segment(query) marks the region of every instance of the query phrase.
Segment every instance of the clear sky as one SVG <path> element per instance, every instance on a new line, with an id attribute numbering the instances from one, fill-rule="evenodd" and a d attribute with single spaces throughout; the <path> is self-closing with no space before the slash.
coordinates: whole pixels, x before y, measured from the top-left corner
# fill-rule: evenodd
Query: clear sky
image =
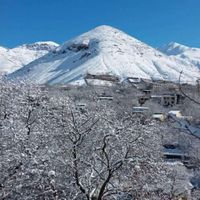
<path id="1" fill-rule="evenodd" d="M 120 29 L 137 38 L 155 47 L 174 41 L 191 46 L 200 47 L 200 0 L 0 0 L 0 46 L 13 47 L 25 43 L 31 43 L 37 41 L 51 40 L 60 43 L 100 25 L 110 25 Z"/>

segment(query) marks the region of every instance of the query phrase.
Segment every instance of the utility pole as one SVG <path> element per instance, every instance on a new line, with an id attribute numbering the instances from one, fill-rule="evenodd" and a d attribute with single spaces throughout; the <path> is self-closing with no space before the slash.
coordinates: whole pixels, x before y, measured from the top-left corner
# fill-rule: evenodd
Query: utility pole
<path id="1" fill-rule="evenodd" d="M 200 78 L 196 80 L 197 84 L 197 89 L 199 96 L 200 94 Z"/>

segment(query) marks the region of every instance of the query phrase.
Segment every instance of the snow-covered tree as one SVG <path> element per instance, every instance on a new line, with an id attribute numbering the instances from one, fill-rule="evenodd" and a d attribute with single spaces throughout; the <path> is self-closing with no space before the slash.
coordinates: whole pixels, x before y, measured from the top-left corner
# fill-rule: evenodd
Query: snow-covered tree
<path id="1" fill-rule="evenodd" d="M 126 110 L 124 111 L 109 103 L 98 102 L 94 97 L 94 102 L 90 104 L 85 108 L 85 112 L 77 107 L 73 97 L 62 91 L 50 89 L 43 89 L 38 86 L 21 84 L 17 85 L 3 81 L 0 84 L 0 100 L 1 117 L 0 126 L 0 199 L 75 199 L 100 200 L 107 199 L 167 199 L 169 191 L 165 190 L 166 184 L 171 184 L 168 174 L 168 170 L 164 164 L 161 155 L 161 134 L 159 125 L 145 117 L 132 114 Z"/>

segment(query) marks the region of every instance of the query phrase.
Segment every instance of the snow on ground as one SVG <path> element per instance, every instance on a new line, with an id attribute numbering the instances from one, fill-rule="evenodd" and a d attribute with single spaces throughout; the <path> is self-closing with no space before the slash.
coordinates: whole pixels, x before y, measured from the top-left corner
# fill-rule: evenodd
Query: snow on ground
<path id="1" fill-rule="evenodd" d="M 196 78 L 200 78 L 200 69 L 187 61 L 168 56 L 134 38 L 119 30 L 109 26 L 104 25 L 96 28 L 75 38 L 68 41 L 52 52 L 46 55 L 10 75 L 10 78 L 20 78 L 41 84 L 46 83 L 53 84 L 64 83 L 68 83 L 83 79 L 83 78 L 87 73 L 94 74 L 108 74 L 118 76 L 122 79 L 129 77 L 137 77 L 159 79 L 163 80 L 178 81 L 179 76 L 181 71 L 184 71 L 184 75 L 182 80 L 189 82 L 194 82 Z"/>
<path id="2" fill-rule="evenodd" d="M 59 46 L 59 45 L 53 42 L 49 41 L 45 42 L 37 42 L 32 44 L 28 44 L 22 45 L 11 49 L 3 48 L 5 47 L 0 47 L 0 72 L 3 72 L 10 73 L 28 64 L 34 60 L 35 60 L 43 56 L 51 51 L 55 48 Z"/>
<path id="3" fill-rule="evenodd" d="M 163 46 L 164 47 L 159 48 L 159 50 L 172 58 L 179 59 L 186 62 L 191 63 L 195 66 L 200 69 L 200 48 L 195 48 L 186 46 L 178 43 L 172 42 L 168 44 Z"/>

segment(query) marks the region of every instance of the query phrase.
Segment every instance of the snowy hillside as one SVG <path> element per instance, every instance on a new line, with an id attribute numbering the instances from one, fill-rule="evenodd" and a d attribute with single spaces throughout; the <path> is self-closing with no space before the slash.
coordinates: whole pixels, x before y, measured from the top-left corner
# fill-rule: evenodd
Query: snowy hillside
<path id="1" fill-rule="evenodd" d="M 171 57 L 173 57 L 177 58 L 182 59 L 193 64 L 200 69 L 200 48 L 196 48 L 188 47 L 184 45 L 172 42 L 158 49 L 162 52 Z"/>
<path id="2" fill-rule="evenodd" d="M 30 81 L 42 84 L 45 83 L 53 84 L 60 83 L 67 83 L 82 80 L 87 73 L 94 74 L 108 74 L 117 76 L 122 79 L 128 77 L 138 77 L 158 79 L 164 79 L 173 81 L 177 81 L 180 73 L 183 69 L 185 76 L 183 77 L 185 81 L 194 81 L 194 77 L 200 77 L 200 70 L 190 63 L 166 55 L 136 39 L 119 30 L 109 26 L 100 26 L 65 43 L 57 48 L 53 51 L 10 75 L 11 78 L 19 78 L 26 79 Z"/>
<path id="3" fill-rule="evenodd" d="M 2 47 L 0 47 L 0 72 L 4 72 L 9 73 L 14 71 L 26 65 L 34 60 L 35 60 L 43 56 L 48 53 L 54 49 L 59 45 L 53 42 L 35 42 L 37 43 L 30 44 L 26 44 L 15 48 L 9 49 Z"/>

